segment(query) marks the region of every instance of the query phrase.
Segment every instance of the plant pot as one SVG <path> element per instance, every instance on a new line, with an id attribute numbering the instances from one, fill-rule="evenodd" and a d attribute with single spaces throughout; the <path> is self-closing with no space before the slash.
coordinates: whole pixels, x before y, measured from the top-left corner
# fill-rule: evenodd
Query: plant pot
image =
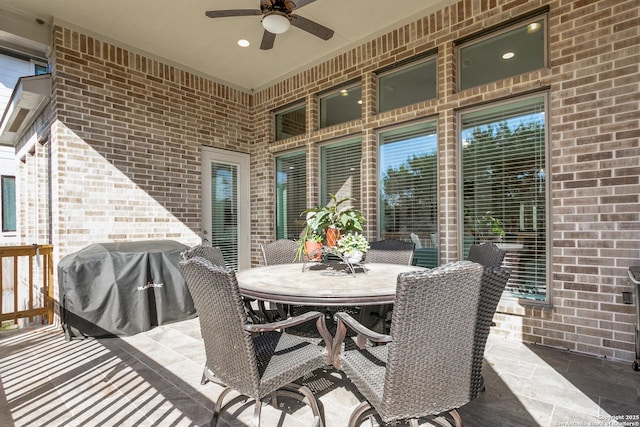
<path id="1" fill-rule="evenodd" d="M 345 259 L 348 263 L 352 264 L 356 264 L 362 261 L 363 256 L 364 256 L 363 252 L 362 252 L 358 250 L 353 250 L 355 251 L 345 252 L 344 255 Z"/>
<path id="2" fill-rule="evenodd" d="M 341 235 L 341 230 L 340 230 L 336 228 L 327 228 L 326 231 L 326 236 L 327 246 L 331 248 L 336 246 L 337 245 L 337 241 L 340 239 Z"/>
<path id="3" fill-rule="evenodd" d="M 322 242 L 308 241 L 305 244 L 305 248 L 304 253 L 306 261 L 322 261 L 322 252 L 321 250 L 322 246 Z"/>

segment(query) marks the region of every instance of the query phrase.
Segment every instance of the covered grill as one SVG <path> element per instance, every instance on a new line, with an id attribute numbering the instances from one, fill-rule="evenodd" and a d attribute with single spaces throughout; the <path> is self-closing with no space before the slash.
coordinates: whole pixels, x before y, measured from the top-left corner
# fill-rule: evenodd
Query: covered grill
<path id="1" fill-rule="evenodd" d="M 64 257 L 59 263 L 58 270 L 62 323 L 67 338 L 90 336 L 131 335 L 148 330 L 158 325 L 189 319 L 196 316 L 194 305 L 179 267 L 180 253 L 189 247 L 170 240 L 147 241 L 93 244 L 77 252 Z"/>

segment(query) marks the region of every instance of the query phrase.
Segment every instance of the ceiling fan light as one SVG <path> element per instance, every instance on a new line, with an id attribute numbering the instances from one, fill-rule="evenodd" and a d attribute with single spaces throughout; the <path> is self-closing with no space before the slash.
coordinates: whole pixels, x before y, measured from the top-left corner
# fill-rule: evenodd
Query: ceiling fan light
<path id="1" fill-rule="evenodd" d="M 284 13 L 275 11 L 276 12 L 271 12 L 265 15 L 262 20 L 262 24 L 265 30 L 273 34 L 281 34 L 286 32 L 290 27 L 290 20 Z"/>

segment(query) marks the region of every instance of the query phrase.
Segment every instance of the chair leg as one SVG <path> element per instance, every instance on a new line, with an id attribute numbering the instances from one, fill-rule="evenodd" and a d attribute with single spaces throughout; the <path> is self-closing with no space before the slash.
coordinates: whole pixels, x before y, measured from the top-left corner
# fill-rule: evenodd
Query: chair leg
<path id="1" fill-rule="evenodd" d="M 227 394 L 228 394 L 233 390 L 230 388 L 225 388 L 221 394 L 218 398 L 215 404 L 214 410 L 213 417 L 210 424 L 210 427 L 216 427 L 219 416 L 223 407 L 223 401 Z"/>
<path id="2" fill-rule="evenodd" d="M 203 385 L 207 383 L 209 381 L 206 375 L 206 372 L 207 368 L 205 367 L 203 372 L 202 375 L 200 384 Z"/>
<path id="3" fill-rule="evenodd" d="M 253 422 L 254 427 L 260 427 L 260 418 L 262 406 L 262 402 L 260 399 L 256 399 L 255 403 L 254 416 L 254 424 Z"/>
<path id="4" fill-rule="evenodd" d="M 368 401 L 364 401 L 357 406 L 352 413 L 349 420 L 348 427 L 357 427 L 357 424 L 361 417 L 370 410 L 373 409 L 372 408 Z"/>
<path id="5" fill-rule="evenodd" d="M 457 411 L 455 409 L 449 412 L 455 421 L 456 427 L 463 427 L 463 422 L 461 417 Z"/>
<path id="6" fill-rule="evenodd" d="M 315 397 L 311 391 L 305 386 L 302 386 L 294 383 L 290 383 L 277 391 L 281 393 L 283 392 L 291 397 L 296 398 L 302 395 L 304 401 L 305 397 L 308 404 L 312 411 L 314 418 L 314 422 L 313 426 L 322 427 L 324 426 L 321 413 Z"/>

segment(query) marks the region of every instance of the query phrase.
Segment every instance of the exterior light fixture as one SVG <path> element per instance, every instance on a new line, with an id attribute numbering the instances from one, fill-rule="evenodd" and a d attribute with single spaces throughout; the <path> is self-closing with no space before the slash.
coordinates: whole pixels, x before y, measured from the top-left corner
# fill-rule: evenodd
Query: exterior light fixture
<path id="1" fill-rule="evenodd" d="M 290 27 L 290 21 L 286 14 L 281 12 L 275 11 L 269 13 L 264 16 L 262 20 L 262 24 L 265 30 L 273 34 L 281 34 L 286 32 Z"/>
<path id="2" fill-rule="evenodd" d="M 515 53 L 513 52 L 507 52 L 502 55 L 502 59 L 508 60 L 513 58 L 515 55 Z"/>
<path id="3" fill-rule="evenodd" d="M 527 25 L 527 33 L 534 33 L 538 31 L 541 27 L 541 24 L 537 22 L 535 22 Z"/>
<path id="4" fill-rule="evenodd" d="M 248 47 L 250 44 L 249 40 L 241 39 L 236 43 L 241 47 Z"/>

